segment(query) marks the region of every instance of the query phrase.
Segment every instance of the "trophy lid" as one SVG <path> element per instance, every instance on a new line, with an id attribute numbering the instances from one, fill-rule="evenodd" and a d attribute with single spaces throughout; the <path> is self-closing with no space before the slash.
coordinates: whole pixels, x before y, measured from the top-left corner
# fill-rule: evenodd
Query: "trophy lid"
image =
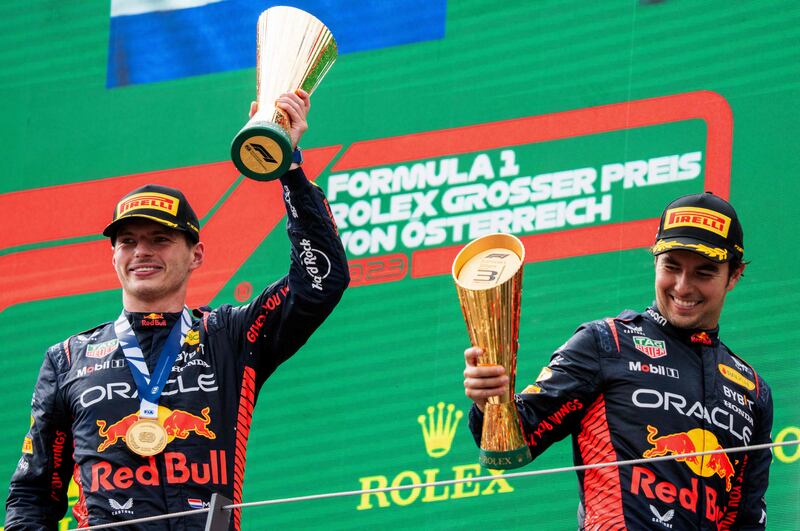
<path id="1" fill-rule="evenodd" d="M 454 280 L 458 286 L 472 290 L 490 289 L 507 281 L 518 271 L 524 262 L 525 250 L 521 240 L 510 234 L 499 233 L 488 235 L 475 239 L 464 247 L 455 258 L 452 268 L 452 273 Z"/>

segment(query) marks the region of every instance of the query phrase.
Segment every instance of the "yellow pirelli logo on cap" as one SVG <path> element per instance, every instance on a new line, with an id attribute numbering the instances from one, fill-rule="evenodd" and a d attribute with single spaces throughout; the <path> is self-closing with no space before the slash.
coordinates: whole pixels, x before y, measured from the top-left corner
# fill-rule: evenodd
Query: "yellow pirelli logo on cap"
<path id="1" fill-rule="evenodd" d="M 685 226 L 699 228 L 727 237 L 731 222 L 730 218 L 724 215 L 714 211 L 706 209 L 693 207 L 680 207 L 667 210 L 664 225 L 664 230 Z"/>
<path id="2" fill-rule="evenodd" d="M 143 209 L 154 209 L 169 213 L 174 216 L 177 215 L 179 204 L 179 199 L 165 194 L 150 192 L 143 192 L 131 196 L 120 202 L 117 206 L 117 218 L 131 211 Z"/>

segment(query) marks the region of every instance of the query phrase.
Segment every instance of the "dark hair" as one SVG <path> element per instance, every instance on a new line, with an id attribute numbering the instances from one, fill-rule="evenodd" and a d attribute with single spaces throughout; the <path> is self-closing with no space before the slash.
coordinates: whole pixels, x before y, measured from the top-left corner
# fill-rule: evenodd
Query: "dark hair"
<path id="1" fill-rule="evenodd" d="M 730 280 L 734 273 L 736 271 L 743 265 L 748 265 L 751 261 L 744 261 L 740 256 L 735 256 L 728 262 L 729 266 L 728 279 Z M 742 272 L 741 276 L 744 276 L 744 272 Z"/>
<path id="2" fill-rule="evenodd" d="M 728 281 L 732 277 L 735 271 L 739 269 L 742 265 L 746 265 L 750 264 L 750 261 L 744 261 L 741 257 L 734 255 L 731 260 L 727 262 L 729 264 Z M 653 248 L 656 246 L 650 246 L 648 250 L 652 255 Z M 654 261 L 657 259 L 658 255 L 653 255 Z M 741 276 L 745 276 L 743 272 Z"/>

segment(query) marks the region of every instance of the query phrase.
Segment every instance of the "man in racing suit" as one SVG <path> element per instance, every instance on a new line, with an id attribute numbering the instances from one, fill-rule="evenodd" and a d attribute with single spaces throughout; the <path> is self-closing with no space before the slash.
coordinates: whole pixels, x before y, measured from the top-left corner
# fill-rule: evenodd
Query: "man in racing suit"
<path id="1" fill-rule="evenodd" d="M 555 442 L 571 433 L 576 466 L 674 455 L 769 443 L 772 424 L 772 400 L 769 387 L 749 364 L 729 350 L 718 338 L 718 321 L 726 293 L 734 287 L 744 269 L 742 231 L 732 205 L 709 193 L 681 197 L 669 204 L 662 215 L 656 245 L 652 248 L 656 269 L 656 303 L 643 312 L 625 311 L 617 317 L 585 323 L 554 355 L 535 381 L 515 397 L 525 440 L 534 458 Z M 627 466 L 596 468 L 578 472 L 580 501 L 578 513 L 579 529 L 765 529 L 766 521 L 765 494 L 771 457 L 769 449 L 662 460 Z M 479 444 L 487 397 L 501 395 L 510 381 L 501 366 L 479 366 L 480 348 L 466 349 L 465 393 L 476 402 L 470 413 L 470 428 Z"/>
<path id="2" fill-rule="evenodd" d="M 47 351 L 33 395 L 31 425 L 11 484 L 7 504 L 6 529 L 55 529 L 67 506 L 67 487 L 73 474 L 81 494 L 73 512 L 81 527 L 207 507 L 214 491 L 240 504 L 245 467 L 245 451 L 258 390 L 274 370 L 300 348 L 336 306 L 350 280 L 345 254 L 323 192 L 308 180 L 296 162 L 279 180 L 287 212 L 287 228 L 291 245 L 291 262 L 288 275 L 265 289 L 247 305 L 195 311 L 194 320 L 184 304 L 189 273 L 203 262 L 198 221 L 181 191 L 150 184 L 127 195 L 116 208 L 114 221 L 104 233 L 112 238 L 115 266 L 123 287 L 123 313 L 116 322 L 101 325 L 71 337 Z M 166 445 L 153 455 L 140 455 L 130 448 L 130 428 L 139 418 L 142 393 L 132 371 L 136 360 L 127 356 L 118 325 L 132 329 L 152 378 L 157 378 L 159 354 L 173 330 L 185 320 L 182 341 L 177 342 L 174 363 L 166 366 L 164 388 L 157 402 L 157 423 L 163 425 Z M 294 147 L 307 126 L 305 120 L 310 103 L 307 93 L 283 94 L 278 104 L 290 115 Z M 120 529 L 203 529 L 206 513 Z M 239 529 L 241 514 L 235 509 L 231 528 Z"/>

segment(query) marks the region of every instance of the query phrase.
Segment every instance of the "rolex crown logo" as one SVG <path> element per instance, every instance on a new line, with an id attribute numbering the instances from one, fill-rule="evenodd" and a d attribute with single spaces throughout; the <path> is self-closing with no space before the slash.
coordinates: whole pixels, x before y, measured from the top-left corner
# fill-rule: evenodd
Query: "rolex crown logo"
<path id="1" fill-rule="evenodd" d="M 450 450 L 459 420 L 463 417 L 462 411 L 455 411 L 455 404 L 447 404 L 447 413 L 444 412 L 445 408 L 444 402 L 439 402 L 436 407 L 430 405 L 427 409 L 427 417 L 424 415 L 419 415 L 418 421 L 422 428 L 427 453 L 431 457 L 437 458 L 445 456 Z"/>

